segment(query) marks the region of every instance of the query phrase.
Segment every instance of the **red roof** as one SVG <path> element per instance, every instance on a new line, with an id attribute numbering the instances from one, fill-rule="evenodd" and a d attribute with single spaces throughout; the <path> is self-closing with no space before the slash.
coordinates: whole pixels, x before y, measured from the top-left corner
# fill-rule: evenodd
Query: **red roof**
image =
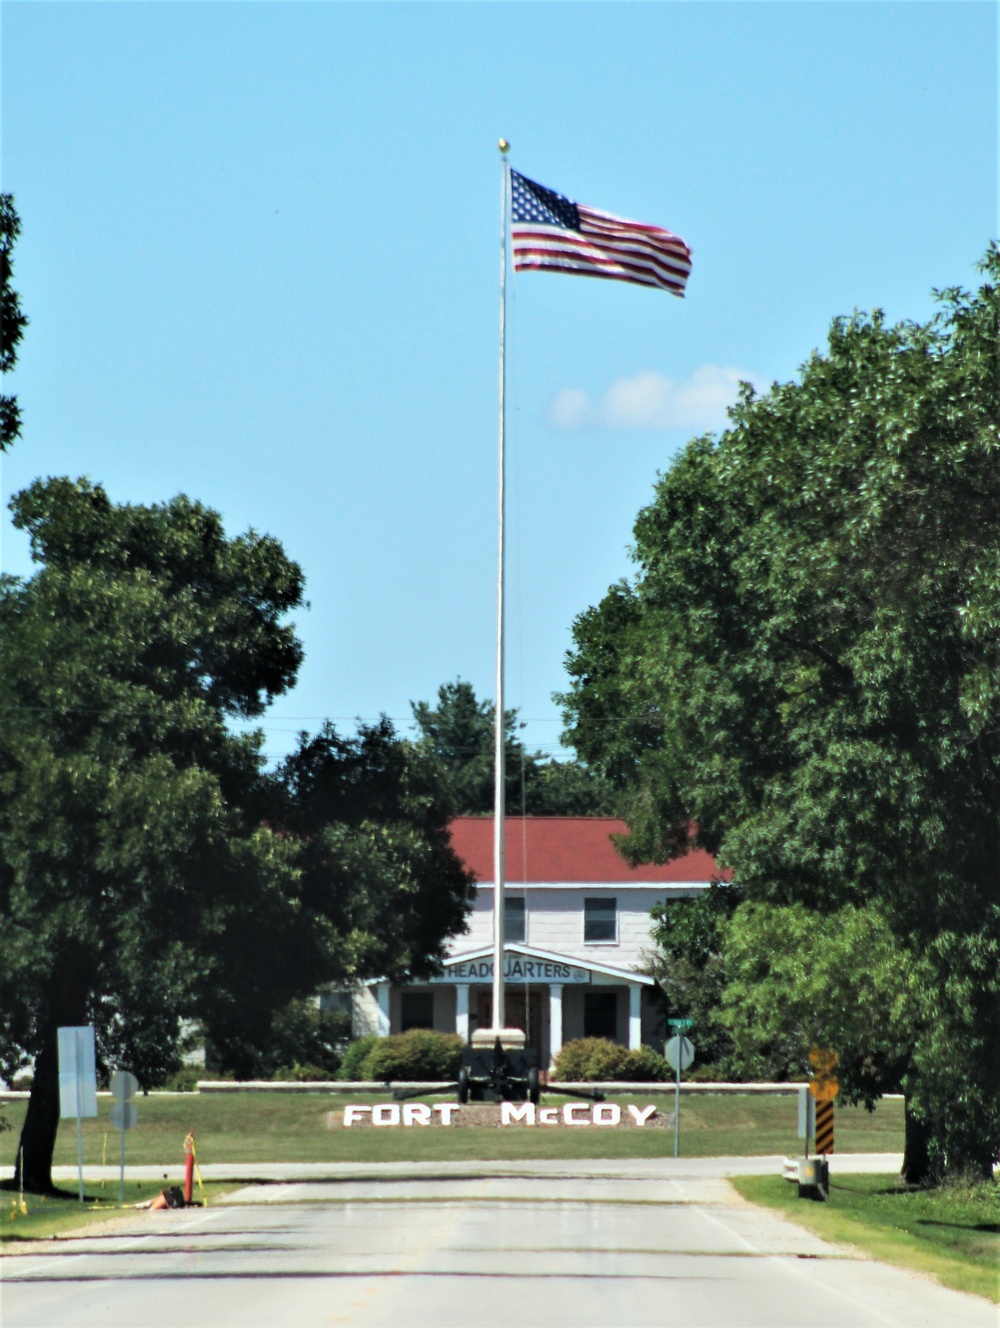
<path id="1" fill-rule="evenodd" d="M 720 874 L 714 859 L 705 851 L 695 850 L 666 864 L 630 867 L 616 851 L 609 836 L 627 832 L 625 822 L 612 818 L 586 817 L 507 817 L 506 822 L 505 853 L 505 875 L 508 883 L 617 883 L 621 884 L 706 882 Z M 493 817 L 459 817 L 451 822 L 451 840 L 456 853 L 481 882 L 493 882 Z"/>

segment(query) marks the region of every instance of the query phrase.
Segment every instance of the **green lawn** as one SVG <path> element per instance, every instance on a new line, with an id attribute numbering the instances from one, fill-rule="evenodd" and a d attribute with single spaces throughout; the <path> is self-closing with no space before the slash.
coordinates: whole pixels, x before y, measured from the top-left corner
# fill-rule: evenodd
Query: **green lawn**
<path id="1" fill-rule="evenodd" d="M 139 1217 L 133 1205 L 155 1197 L 163 1182 L 142 1182 L 126 1181 L 124 1205 L 120 1201 L 119 1181 L 116 1175 L 102 1187 L 100 1183 L 88 1183 L 85 1187 L 85 1202 L 81 1206 L 78 1197 L 25 1196 L 21 1207 L 20 1196 L 8 1190 L 0 1190 L 0 1242 L 12 1251 L 19 1242 L 50 1239 L 71 1234 L 86 1234 L 80 1230 L 122 1216 Z M 203 1199 L 209 1204 L 236 1187 L 233 1183 L 225 1184 L 208 1182 L 202 1189 L 196 1186 L 194 1198 L 199 1201 Z"/>
<path id="2" fill-rule="evenodd" d="M 778 1177 L 738 1177 L 732 1182 L 746 1199 L 778 1210 L 826 1239 L 852 1245 L 883 1261 L 932 1275 L 946 1286 L 1000 1302 L 1000 1186 L 988 1182 L 973 1186 L 946 1186 L 939 1189 L 908 1189 L 892 1174 L 836 1177 L 836 1158 L 831 1159 L 831 1186 L 828 1204 L 797 1198 L 796 1187 Z"/>
<path id="3" fill-rule="evenodd" d="M 234 1095 L 152 1095 L 138 1098 L 139 1122 L 128 1134 L 126 1163 L 164 1165 L 183 1162 L 183 1139 L 190 1128 L 195 1131 L 199 1163 L 445 1160 L 670 1156 L 673 1150 L 673 1129 L 518 1128 L 377 1128 L 327 1129 L 327 1113 L 344 1105 L 344 1095 L 259 1093 Z M 749 1095 L 681 1097 L 681 1156 L 765 1155 L 798 1152 L 796 1098 Z M 836 1146 L 839 1152 L 901 1152 L 903 1143 L 903 1103 L 889 1100 L 870 1115 L 861 1108 L 837 1109 Z M 105 1147 L 109 1165 L 117 1164 L 119 1135 L 109 1125 L 110 1099 L 99 1100 L 100 1117 L 83 1123 L 85 1165 L 100 1165 Z M 12 1167 L 25 1105 L 20 1102 L 4 1106 L 15 1131 L 0 1136 L 0 1165 Z M 60 1129 L 55 1156 L 56 1165 L 76 1164 L 75 1123 L 67 1120 Z M 635 1096 L 619 1101 L 656 1102 L 661 1111 L 672 1110 L 673 1096 Z M 369 1102 L 388 1099 L 368 1096 L 348 1100 Z"/>

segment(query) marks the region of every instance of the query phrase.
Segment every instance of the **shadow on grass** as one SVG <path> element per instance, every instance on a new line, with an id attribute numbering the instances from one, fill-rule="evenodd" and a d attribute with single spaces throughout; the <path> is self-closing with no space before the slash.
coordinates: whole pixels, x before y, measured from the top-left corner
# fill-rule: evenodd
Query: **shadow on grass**
<path id="1" fill-rule="evenodd" d="M 1000 1234 L 1000 1223 L 965 1223 L 953 1222 L 924 1218 L 915 1218 L 915 1225 L 942 1227 L 963 1230 L 976 1231 L 996 1234 Z"/>
<path id="2" fill-rule="evenodd" d="M 53 1186 L 52 1188 L 44 1191 L 36 1191 L 27 1189 L 23 1191 L 26 1197 L 40 1198 L 60 1200 L 71 1200 L 79 1202 L 79 1190 L 70 1191 Z M 15 1194 L 21 1194 L 21 1189 L 11 1177 L 0 1182 L 0 1192 Z M 85 1195 L 85 1202 L 94 1202 L 93 1198 Z"/>

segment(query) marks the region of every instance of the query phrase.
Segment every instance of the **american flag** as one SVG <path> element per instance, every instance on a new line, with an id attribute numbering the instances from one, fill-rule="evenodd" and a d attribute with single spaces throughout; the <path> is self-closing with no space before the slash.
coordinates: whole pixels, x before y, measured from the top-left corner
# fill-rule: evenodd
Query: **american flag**
<path id="1" fill-rule="evenodd" d="M 621 280 L 660 288 L 682 298 L 691 265 L 691 250 L 679 236 L 658 227 L 621 218 L 577 203 L 512 171 L 512 247 L 515 270 L 535 269 L 565 272 Z"/>

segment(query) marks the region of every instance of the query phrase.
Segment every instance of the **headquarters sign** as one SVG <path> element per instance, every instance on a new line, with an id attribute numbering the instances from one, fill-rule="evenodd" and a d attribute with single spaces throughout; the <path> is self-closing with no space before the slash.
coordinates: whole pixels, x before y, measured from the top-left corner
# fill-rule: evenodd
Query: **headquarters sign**
<path id="1" fill-rule="evenodd" d="M 506 981 L 523 982 L 552 982 L 566 984 L 582 984 L 591 982 L 591 970 L 552 960 L 539 960 L 515 954 L 507 954 L 504 964 L 504 977 Z M 493 958 L 484 957 L 447 966 L 443 975 L 431 978 L 431 983 L 465 984 L 492 982 L 494 970 Z"/>

